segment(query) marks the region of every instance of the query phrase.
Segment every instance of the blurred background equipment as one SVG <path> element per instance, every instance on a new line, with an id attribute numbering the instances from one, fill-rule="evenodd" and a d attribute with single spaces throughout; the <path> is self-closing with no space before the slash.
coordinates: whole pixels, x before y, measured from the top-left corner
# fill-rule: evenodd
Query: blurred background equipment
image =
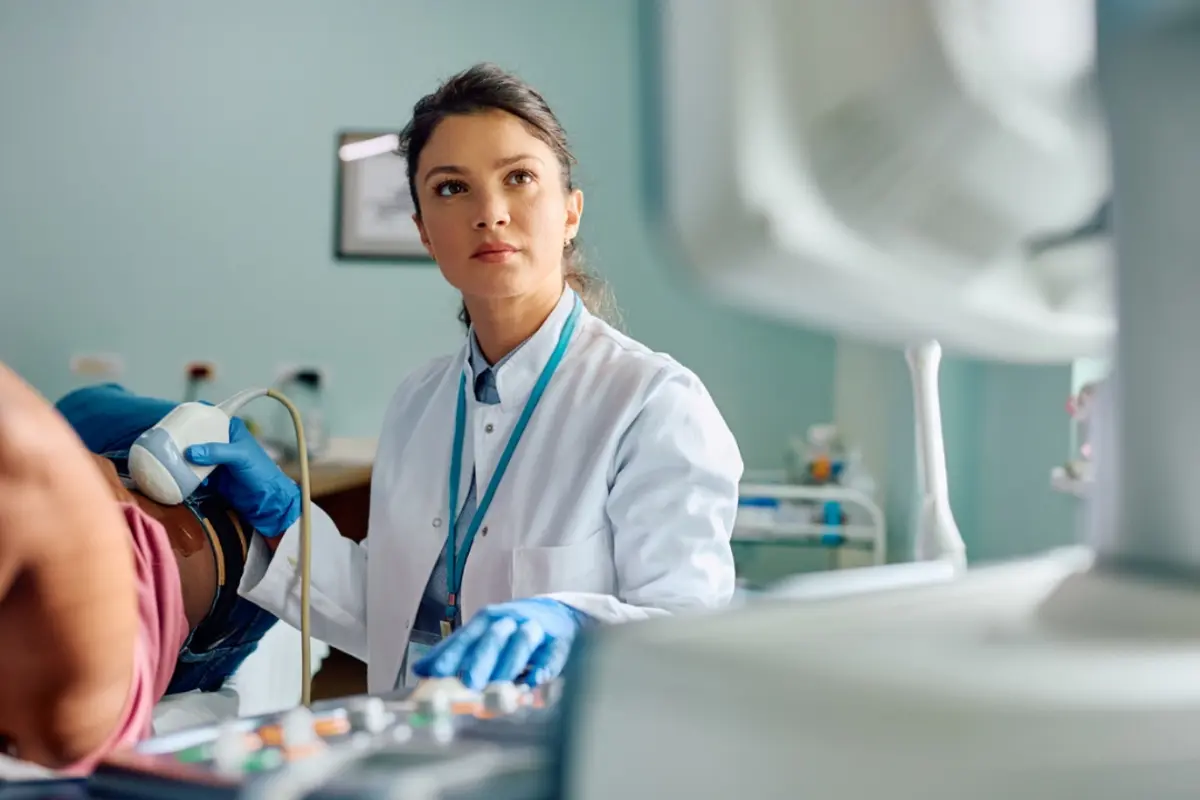
<path id="1" fill-rule="evenodd" d="M 1192 797 L 1200 775 L 1194 748 L 1180 743 L 1200 722 L 1200 495 L 1194 490 L 1200 425 L 1189 401 L 1200 388 L 1200 365 L 1173 355 L 1200 335 L 1193 299 L 1200 293 L 1200 228 L 1193 219 L 1200 186 L 1200 108 L 1193 78 L 1200 70 L 1200 2 L 913 0 L 883 4 L 839 0 L 719 2 L 675 0 L 663 13 L 661 219 L 706 284 L 749 308 L 866 337 L 908 344 L 932 338 L 953 349 L 992 359 L 1047 363 L 1103 354 L 1115 340 L 1117 358 L 1098 416 L 1089 420 L 1095 480 L 1084 547 L 954 574 L 864 570 L 820 576 L 820 602 L 761 601 L 721 614 L 603 630 L 577 667 L 567 763 L 567 795 L 578 798 L 731 795 L 920 798 Z M 1104 226 L 1112 193 L 1111 236 Z"/>
<path id="2" fill-rule="evenodd" d="M 734 6 L 717 0 L 666 3 L 662 18 L 662 119 L 660 208 L 664 222 L 698 276 L 715 292 L 759 313 L 886 342 L 939 339 L 972 356 L 1050 364 L 1104 351 L 1112 333 L 1108 249 L 1103 240 L 1080 255 L 1045 248 L 1046 237 L 1078 228 L 1104 204 L 1109 191 L 1105 133 L 1090 78 L 1094 52 L 1090 0 L 996 2 L 969 0 L 894 3 L 756 0 Z"/>

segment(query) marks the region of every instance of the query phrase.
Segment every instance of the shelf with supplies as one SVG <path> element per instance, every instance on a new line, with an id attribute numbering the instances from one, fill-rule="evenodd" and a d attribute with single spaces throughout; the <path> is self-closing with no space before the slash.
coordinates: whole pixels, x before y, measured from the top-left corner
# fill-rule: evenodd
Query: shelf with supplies
<path id="1" fill-rule="evenodd" d="M 784 545 L 832 549 L 850 549 L 870 552 L 874 564 L 886 563 L 886 526 L 883 512 L 873 500 L 863 492 L 838 486 L 810 486 L 757 481 L 741 483 L 738 513 L 732 537 L 735 543 Z M 842 518 L 841 524 L 831 524 L 820 519 L 829 515 L 831 510 Z"/>

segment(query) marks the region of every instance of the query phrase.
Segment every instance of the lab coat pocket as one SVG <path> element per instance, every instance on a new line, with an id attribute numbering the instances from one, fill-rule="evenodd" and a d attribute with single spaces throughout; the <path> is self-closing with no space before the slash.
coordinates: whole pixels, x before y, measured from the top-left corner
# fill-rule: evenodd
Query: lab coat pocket
<path id="1" fill-rule="evenodd" d="M 578 541 L 558 546 L 516 548 L 513 552 L 513 597 L 518 598 L 557 592 L 610 592 L 613 559 L 607 525 Z"/>

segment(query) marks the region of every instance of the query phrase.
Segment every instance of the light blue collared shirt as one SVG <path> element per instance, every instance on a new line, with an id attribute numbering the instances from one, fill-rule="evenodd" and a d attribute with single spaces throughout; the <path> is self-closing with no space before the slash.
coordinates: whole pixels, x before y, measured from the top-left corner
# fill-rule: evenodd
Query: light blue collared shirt
<path id="1" fill-rule="evenodd" d="M 446 553 L 443 547 L 426 587 L 413 630 L 437 634 L 448 600 Z M 499 404 L 500 398 L 495 375 L 512 356 L 523 347 L 524 342 L 494 365 L 490 365 L 481 350 L 473 331 L 469 337 L 471 371 L 475 376 L 473 389 L 476 400 L 483 404 L 494 405 Z M 477 508 L 477 486 L 472 464 L 472 476 L 467 496 L 455 525 L 456 544 L 461 548 L 469 525 Z"/>

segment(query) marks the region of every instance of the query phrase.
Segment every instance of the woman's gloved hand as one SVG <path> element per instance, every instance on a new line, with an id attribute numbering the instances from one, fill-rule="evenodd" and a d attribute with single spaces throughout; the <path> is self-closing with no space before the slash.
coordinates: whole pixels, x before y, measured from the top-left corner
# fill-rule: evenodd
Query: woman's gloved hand
<path id="1" fill-rule="evenodd" d="M 264 536 L 275 537 L 284 533 L 300 517 L 301 497 L 299 486 L 280 469 L 245 426 L 240 418 L 231 419 L 229 443 L 213 443 L 189 446 L 184 456 L 195 465 L 219 467 L 209 476 L 209 483 L 251 524 Z"/>
<path id="2" fill-rule="evenodd" d="M 548 598 L 529 598 L 489 606 L 478 612 L 470 622 L 441 642 L 413 666 L 413 673 L 420 677 L 457 677 L 470 689 L 478 690 L 494 681 L 517 681 L 533 687 L 559 676 L 566 664 L 572 645 L 580 630 L 592 620 L 587 615 L 561 602 Z"/>

